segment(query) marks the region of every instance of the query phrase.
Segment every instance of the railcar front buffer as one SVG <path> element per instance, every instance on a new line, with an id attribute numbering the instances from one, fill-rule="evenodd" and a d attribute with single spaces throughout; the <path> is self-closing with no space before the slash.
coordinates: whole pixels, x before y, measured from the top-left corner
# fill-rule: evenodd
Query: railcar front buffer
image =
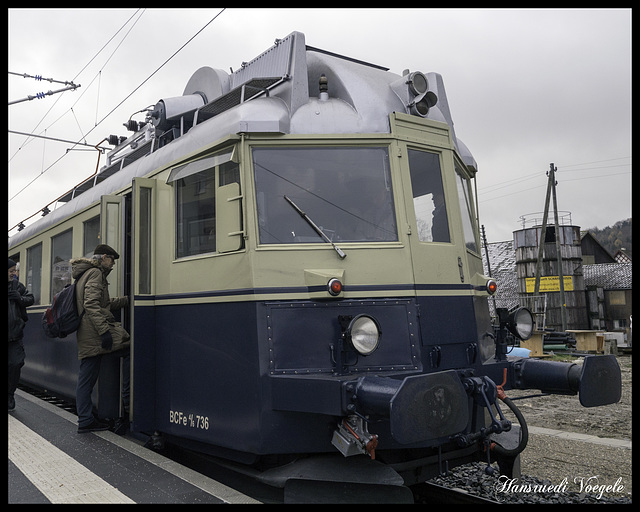
<path id="1" fill-rule="evenodd" d="M 346 457 L 361 453 L 368 453 L 374 459 L 377 436 L 371 435 L 367 430 L 365 417 L 389 418 L 391 437 L 399 443 L 405 445 L 448 436 L 461 432 L 466 426 L 469 418 L 469 410 L 465 407 L 457 407 L 457 404 L 466 403 L 467 394 L 456 372 L 452 370 L 430 374 L 414 375 L 403 379 L 375 376 L 365 376 L 344 384 L 345 400 L 349 414 L 338 426 L 333 435 L 332 444 Z"/>
<path id="2" fill-rule="evenodd" d="M 579 386 L 579 395 L 580 403 L 585 407 L 592 407 L 616 403 L 621 399 L 621 375 L 620 368 L 614 355 L 608 355 L 606 356 L 588 356 L 584 359 Z"/>
<path id="3" fill-rule="evenodd" d="M 543 392 L 562 394 L 579 394 L 580 403 L 585 407 L 593 407 L 617 403 L 621 397 L 621 372 L 615 356 L 611 355 L 585 356 L 581 369 L 575 362 L 571 364 L 549 361 L 543 361 L 527 358 L 515 363 L 515 387 L 519 389 L 539 389 Z"/>

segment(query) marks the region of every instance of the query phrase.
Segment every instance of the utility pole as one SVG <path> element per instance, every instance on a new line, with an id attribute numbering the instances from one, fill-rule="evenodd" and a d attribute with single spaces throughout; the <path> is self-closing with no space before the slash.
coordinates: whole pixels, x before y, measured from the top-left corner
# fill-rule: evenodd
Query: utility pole
<path id="1" fill-rule="evenodd" d="M 566 331 L 567 327 L 566 312 L 566 304 L 564 290 L 564 279 L 562 265 L 562 259 L 560 243 L 560 235 L 557 204 L 555 172 L 558 168 L 555 168 L 553 162 L 550 165 L 550 181 L 552 184 L 552 188 L 553 204 L 555 216 L 555 241 L 557 257 L 558 272 L 560 293 L 561 307 L 562 330 Z"/>
<path id="2" fill-rule="evenodd" d="M 542 265 L 543 249 L 547 223 L 550 198 L 551 194 L 551 182 L 552 176 L 548 174 L 549 178 L 546 195 L 543 218 L 541 229 L 540 237 L 538 241 L 538 251 L 535 275 L 536 278 L 535 283 L 534 296 L 538 296 L 539 292 Z M 550 165 L 553 169 L 553 164 Z"/>
<path id="3" fill-rule="evenodd" d="M 546 234 L 550 197 L 553 196 L 553 200 L 555 232 L 555 241 L 560 292 L 561 310 L 562 330 L 566 331 L 567 326 L 566 315 L 566 307 L 564 289 L 564 279 L 562 267 L 562 258 L 560 246 L 560 236 L 557 205 L 556 187 L 555 172 L 557 169 L 552 162 L 547 176 L 549 177 L 542 224 L 538 250 L 538 254 L 536 266 L 536 277 L 534 295 L 539 295 L 540 280 L 542 267 L 543 246 Z"/>

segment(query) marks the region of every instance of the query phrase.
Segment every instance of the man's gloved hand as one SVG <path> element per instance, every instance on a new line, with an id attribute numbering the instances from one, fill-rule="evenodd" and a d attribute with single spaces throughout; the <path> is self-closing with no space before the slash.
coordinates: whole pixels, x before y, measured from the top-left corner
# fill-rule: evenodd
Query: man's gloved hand
<path id="1" fill-rule="evenodd" d="M 110 331 L 106 331 L 106 332 L 100 335 L 101 339 L 101 347 L 105 350 L 111 350 L 113 343 L 113 339 L 111 334 Z"/>

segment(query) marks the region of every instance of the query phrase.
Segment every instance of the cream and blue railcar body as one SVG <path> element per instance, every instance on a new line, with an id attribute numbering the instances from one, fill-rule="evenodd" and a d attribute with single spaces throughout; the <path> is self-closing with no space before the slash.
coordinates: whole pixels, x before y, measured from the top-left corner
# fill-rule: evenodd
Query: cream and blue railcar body
<path id="1" fill-rule="evenodd" d="M 143 126 L 110 153 L 107 166 L 69 195 L 67 203 L 11 238 L 9 252 L 26 261 L 29 248 L 41 243 L 43 263 L 51 260 L 51 239 L 72 229 L 72 257 L 87 252 L 86 223 L 99 217 L 99 240 L 113 246 L 123 255 L 111 280 L 111 295 L 129 294 L 132 306 L 122 317 L 132 336 L 131 428 L 134 432 L 155 433 L 198 450 L 251 464 L 273 454 L 288 462 L 301 454 L 334 454 L 339 460 L 366 459 L 393 466 L 408 485 L 460 462 L 482 457 L 484 418 L 484 403 L 470 390 L 471 378 L 486 379 L 513 385 L 517 372 L 506 357 L 498 357 L 487 305 L 487 278 L 483 275 L 473 183 L 477 165 L 465 145 L 456 137 L 442 78 L 436 73 L 406 72 L 402 74 L 306 46 L 303 34 L 294 32 L 233 73 L 203 67 L 188 80 L 183 96 L 159 101 Z M 47 340 L 39 331 L 39 316 L 52 294 L 50 270 L 44 264 L 40 303 L 32 308 L 24 378 L 73 397 L 75 386 L 75 347 L 71 340 Z"/>

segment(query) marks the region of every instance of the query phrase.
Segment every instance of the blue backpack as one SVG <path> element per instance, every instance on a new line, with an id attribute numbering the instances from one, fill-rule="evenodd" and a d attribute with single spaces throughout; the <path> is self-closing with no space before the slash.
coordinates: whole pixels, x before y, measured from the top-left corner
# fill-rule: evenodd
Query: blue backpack
<path id="1" fill-rule="evenodd" d="M 76 302 L 76 283 L 68 285 L 54 296 L 51 307 L 47 308 L 42 317 L 42 326 L 46 336 L 52 338 L 63 338 L 77 330 L 80 324 L 84 311 L 79 315 Z"/>

